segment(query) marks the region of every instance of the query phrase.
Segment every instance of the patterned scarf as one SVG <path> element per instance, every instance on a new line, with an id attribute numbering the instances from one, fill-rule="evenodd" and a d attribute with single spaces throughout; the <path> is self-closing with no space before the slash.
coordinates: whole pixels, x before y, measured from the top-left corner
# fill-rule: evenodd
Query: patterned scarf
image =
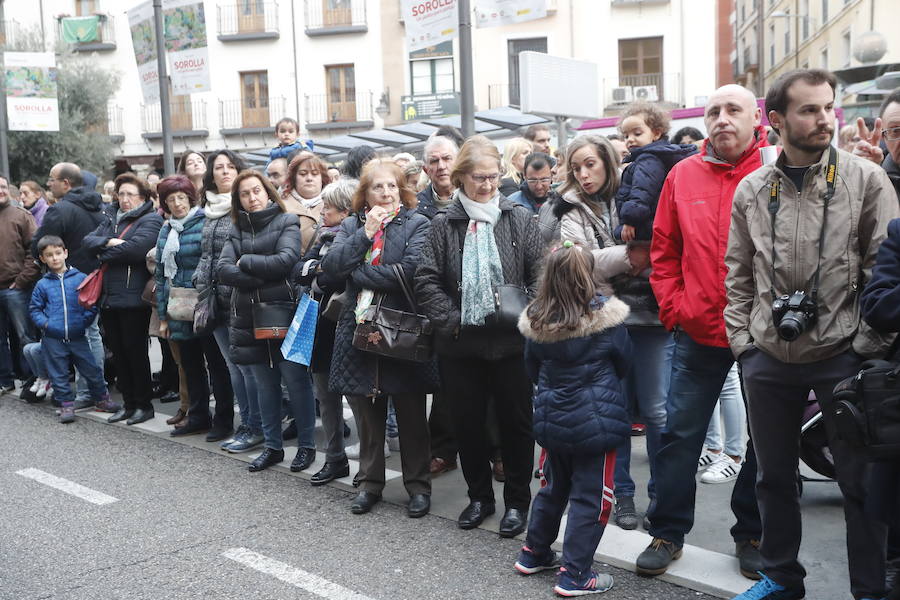
<path id="1" fill-rule="evenodd" d="M 499 193 L 486 203 L 475 202 L 468 198 L 460 189 L 458 195 L 463 207 L 470 219 L 465 236 L 462 260 L 462 269 L 461 324 L 465 326 L 470 325 L 484 325 L 485 317 L 495 312 L 493 286 L 505 284 L 500 257 L 494 234 L 494 227 L 500 218 Z"/>
<path id="2" fill-rule="evenodd" d="M 170 215 L 168 221 L 170 228 L 161 254 L 161 258 L 164 268 L 164 276 L 170 280 L 174 278 L 178 270 L 176 260 L 176 256 L 180 249 L 180 235 L 187 221 L 193 217 L 198 211 L 199 207 L 195 206 L 190 209 L 187 215 L 181 219 L 177 219 Z"/>
<path id="3" fill-rule="evenodd" d="M 386 225 L 392 221 L 398 214 L 400 210 L 399 204 L 398 207 L 386 216 L 373 238 L 371 246 L 367 252 L 365 258 L 365 263 L 373 266 L 380 265 L 381 261 L 384 243 L 384 234 Z M 363 289 L 359 293 L 355 310 L 356 323 L 363 323 L 367 309 L 371 306 L 374 299 L 374 291 L 369 289 Z"/>

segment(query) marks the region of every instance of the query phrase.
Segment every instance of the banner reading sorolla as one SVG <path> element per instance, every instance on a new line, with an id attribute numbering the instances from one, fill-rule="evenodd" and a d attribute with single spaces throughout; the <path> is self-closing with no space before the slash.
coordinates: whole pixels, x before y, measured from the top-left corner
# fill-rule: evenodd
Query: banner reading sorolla
<path id="1" fill-rule="evenodd" d="M 4 57 L 6 73 L 5 78 L 7 97 L 7 112 L 9 129 L 17 131 L 59 131 L 59 116 L 57 94 L 57 70 L 53 53 L 5 52 Z"/>
<path id="2" fill-rule="evenodd" d="M 547 17 L 547 0 L 475 0 L 476 24 L 478 28 L 483 28 L 517 23 Z"/>
<path id="3" fill-rule="evenodd" d="M 152 0 L 148 0 L 127 11 L 142 93 L 145 103 L 159 102 L 159 79 L 157 63 L 157 53 Z"/>
<path id="4" fill-rule="evenodd" d="M 402 0 L 402 17 L 405 24 L 407 43 L 410 52 L 438 44 L 444 41 L 450 40 L 458 36 L 459 14 L 456 0 Z"/>
<path id="5" fill-rule="evenodd" d="M 210 81 L 207 36 L 204 7 L 203 3 L 196 0 L 163 0 L 165 40 L 169 67 L 174 95 L 185 95 L 198 92 L 211 91 Z"/>

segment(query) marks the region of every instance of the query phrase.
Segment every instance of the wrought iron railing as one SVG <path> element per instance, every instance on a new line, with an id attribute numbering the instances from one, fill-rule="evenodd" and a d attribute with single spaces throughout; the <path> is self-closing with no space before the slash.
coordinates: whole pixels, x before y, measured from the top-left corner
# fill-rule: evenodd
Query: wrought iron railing
<path id="1" fill-rule="evenodd" d="M 250 34 L 257 33 L 279 33 L 279 24 L 278 3 L 274 0 L 251 0 L 251 2 L 231 3 L 224 3 L 217 6 L 218 35 L 224 35 Z"/>
<path id="2" fill-rule="evenodd" d="M 176 100 L 170 103 L 172 131 L 208 130 L 207 119 L 207 104 L 205 100 L 183 101 Z M 158 133 L 162 131 L 160 103 L 155 103 L 142 105 L 142 132 L 147 133 Z"/>
<path id="3" fill-rule="evenodd" d="M 373 109 L 373 93 L 369 91 L 358 91 L 350 101 L 338 102 L 330 101 L 328 94 L 312 95 L 305 95 L 305 118 L 307 124 L 319 124 L 333 122 L 372 121 Z"/>
<path id="4" fill-rule="evenodd" d="M 286 97 L 262 97 L 250 99 L 229 99 L 219 100 L 219 121 L 220 129 L 260 128 L 273 127 L 277 121 L 286 116 Z"/>
<path id="5" fill-rule="evenodd" d="M 365 0 L 305 0 L 304 5 L 305 28 L 307 32 L 334 28 L 357 27 L 367 26 L 366 4 Z"/>

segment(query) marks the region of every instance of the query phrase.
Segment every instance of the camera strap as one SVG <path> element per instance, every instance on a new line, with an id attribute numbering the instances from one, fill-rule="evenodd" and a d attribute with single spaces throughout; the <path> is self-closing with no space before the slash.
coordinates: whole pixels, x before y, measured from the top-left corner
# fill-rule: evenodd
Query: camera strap
<path id="1" fill-rule="evenodd" d="M 835 183 L 837 172 L 837 150 L 830 145 L 828 163 L 826 173 L 826 190 L 823 196 L 824 207 L 819 239 L 819 250 L 816 269 L 810 294 L 812 299 L 816 301 L 819 285 L 819 279 L 823 244 L 826 230 L 828 209 L 835 192 Z M 780 206 L 780 193 L 781 189 L 780 180 L 776 177 L 770 186 L 770 197 L 768 208 L 771 218 L 772 254 L 770 289 L 773 300 L 777 298 L 774 287 L 775 276 L 776 246 L 775 228 L 776 216 Z"/>

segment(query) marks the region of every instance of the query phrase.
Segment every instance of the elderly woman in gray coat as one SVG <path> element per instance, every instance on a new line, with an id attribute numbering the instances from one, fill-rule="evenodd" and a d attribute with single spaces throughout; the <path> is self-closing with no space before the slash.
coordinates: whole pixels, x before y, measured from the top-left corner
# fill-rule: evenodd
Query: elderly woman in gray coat
<path id="1" fill-rule="evenodd" d="M 393 267 L 397 264 L 410 283 L 430 224 L 427 218 L 415 213 L 415 192 L 409 188 L 400 168 L 391 161 L 375 159 L 365 165 L 353 202 L 354 214 L 345 219 L 331 249 L 321 263 L 324 274 L 329 280 L 346 281 L 347 302 L 337 325 L 329 385 L 332 390 L 346 395 L 353 406 L 360 437 L 360 492 L 350 505 L 354 514 L 367 513 L 380 499 L 385 483 L 384 445 L 387 401 L 390 395 L 397 414 L 404 485 L 410 496 L 408 515 L 414 518 L 424 516 L 430 509 L 429 439 L 425 395 L 437 388 L 437 376 L 433 363 L 416 363 L 388 358 L 356 349 L 352 344 L 355 328 L 365 310 L 383 297 L 382 306 L 411 311 Z"/>

